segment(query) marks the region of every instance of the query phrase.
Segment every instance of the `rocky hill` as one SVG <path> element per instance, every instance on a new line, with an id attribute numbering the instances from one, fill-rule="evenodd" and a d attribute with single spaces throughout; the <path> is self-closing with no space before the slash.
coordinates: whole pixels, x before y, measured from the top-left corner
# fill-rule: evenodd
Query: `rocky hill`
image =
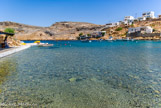
<path id="1" fill-rule="evenodd" d="M 89 23 L 79 22 L 58 22 L 54 24 L 49 27 L 41 27 L 28 25 L 12 22 L 0 22 L 0 30 L 2 30 L 2 31 L 6 28 L 11 28 L 15 29 L 16 34 L 15 37 L 16 38 L 20 40 L 76 40 L 80 32 L 81 33 L 87 34 L 89 33 L 93 33 L 91 32 L 102 30 L 102 28 L 105 26 L 101 25 L 98 25 Z"/>
<path id="2" fill-rule="evenodd" d="M 94 31 L 98 31 L 102 30 L 107 32 L 106 36 L 103 37 L 103 39 L 108 39 L 110 35 L 114 37 L 114 39 L 118 39 L 124 37 L 126 37 L 126 34 L 128 30 L 128 28 L 132 27 L 147 26 L 151 26 L 155 31 L 155 33 L 160 33 L 161 31 L 161 19 L 158 20 L 150 21 L 146 21 L 136 22 L 132 25 L 128 26 L 124 25 L 120 25 L 120 26 L 103 29 L 105 28 L 105 25 L 98 25 L 89 23 L 81 22 L 57 22 L 48 27 L 43 27 L 27 25 L 13 22 L 0 22 L 0 30 L 2 31 L 6 28 L 14 28 L 16 33 L 15 38 L 19 39 L 20 40 L 76 40 L 80 33 L 87 34 L 93 33 Z M 121 26 L 122 30 L 117 30 L 117 28 L 120 28 Z"/>
<path id="3" fill-rule="evenodd" d="M 135 21 L 133 25 L 125 26 L 127 25 L 122 25 L 114 27 L 103 29 L 103 30 L 107 32 L 106 36 L 103 38 L 107 39 L 109 36 L 113 36 L 115 38 L 113 39 L 118 39 L 126 37 L 126 33 L 128 32 L 128 28 L 138 27 L 143 26 L 149 26 L 153 28 L 154 29 L 154 33 L 161 33 L 161 19 L 157 19 L 159 20 L 153 20 L 147 21 L 149 20 L 146 21 L 136 22 Z M 122 28 L 122 30 L 117 30 L 118 28 Z"/>

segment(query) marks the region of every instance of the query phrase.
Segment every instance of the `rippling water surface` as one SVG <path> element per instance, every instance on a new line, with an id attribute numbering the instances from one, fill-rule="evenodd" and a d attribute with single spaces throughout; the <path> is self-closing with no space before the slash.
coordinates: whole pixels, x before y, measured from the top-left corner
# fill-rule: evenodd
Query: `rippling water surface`
<path id="1" fill-rule="evenodd" d="M 7 105 L 12 104 L 22 106 L 32 106 L 36 107 L 43 106 L 41 107 L 65 108 L 133 108 L 137 107 L 144 108 L 161 108 L 161 41 L 135 41 L 131 42 L 121 41 L 110 42 L 104 41 L 94 41 L 91 43 L 84 43 L 77 41 L 45 41 L 43 42 L 53 43 L 56 45 L 53 47 L 32 47 L 26 50 L 17 53 L 12 55 L 5 58 L 0 59 L 0 103 Z"/>

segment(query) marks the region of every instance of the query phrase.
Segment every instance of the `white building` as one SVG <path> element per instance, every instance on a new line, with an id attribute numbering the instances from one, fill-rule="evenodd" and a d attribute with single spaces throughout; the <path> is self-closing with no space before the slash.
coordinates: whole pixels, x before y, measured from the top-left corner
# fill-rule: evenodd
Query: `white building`
<path id="1" fill-rule="evenodd" d="M 134 20 L 134 17 L 132 16 L 125 16 L 124 21 Z"/>
<path id="2" fill-rule="evenodd" d="M 144 17 L 138 17 L 137 20 L 139 21 L 143 21 L 147 19 Z"/>
<path id="3" fill-rule="evenodd" d="M 129 28 L 128 31 L 129 35 L 131 33 L 141 32 L 139 33 L 152 33 L 153 32 L 153 28 L 152 28 L 149 26 L 143 26 L 143 27 Z"/>
<path id="4" fill-rule="evenodd" d="M 129 25 L 131 25 L 133 22 L 135 18 L 132 16 L 125 16 L 124 20 L 124 24 Z"/>
<path id="5" fill-rule="evenodd" d="M 142 17 L 145 17 L 146 19 L 149 18 L 153 18 L 151 19 L 155 18 L 154 13 L 153 11 L 149 11 L 151 12 L 146 12 L 142 14 Z"/>

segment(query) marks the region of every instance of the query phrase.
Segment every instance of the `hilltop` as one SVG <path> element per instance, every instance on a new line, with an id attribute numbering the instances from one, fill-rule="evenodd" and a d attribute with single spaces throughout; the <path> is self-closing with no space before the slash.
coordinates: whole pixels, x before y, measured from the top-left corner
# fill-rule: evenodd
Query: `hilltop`
<path id="1" fill-rule="evenodd" d="M 8 22 L 0 22 L 0 30 L 4 30 L 6 28 L 11 28 L 15 29 L 16 34 L 15 37 L 16 38 L 20 40 L 76 40 L 80 32 L 86 34 L 91 33 L 95 31 L 99 31 L 104 27 L 103 25 L 99 25 L 83 22 L 57 22 L 48 27 L 43 27 L 27 25 L 13 22 L 6 21 Z"/>

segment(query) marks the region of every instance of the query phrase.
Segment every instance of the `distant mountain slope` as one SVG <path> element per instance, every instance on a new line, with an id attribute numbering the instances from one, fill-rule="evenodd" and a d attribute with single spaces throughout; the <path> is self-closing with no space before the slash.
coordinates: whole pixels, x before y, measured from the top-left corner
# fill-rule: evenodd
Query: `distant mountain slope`
<path id="1" fill-rule="evenodd" d="M 76 40 L 79 33 L 86 33 L 84 34 L 92 33 L 92 32 L 101 30 L 104 26 L 102 25 L 98 25 L 89 23 L 81 22 L 58 22 L 54 24 L 49 27 L 41 27 L 28 25 L 12 22 L 0 22 L 0 30 L 4 30 L 6 28 L 14 28 L 16 32 L 15 38 L 22 40 Z"/>

